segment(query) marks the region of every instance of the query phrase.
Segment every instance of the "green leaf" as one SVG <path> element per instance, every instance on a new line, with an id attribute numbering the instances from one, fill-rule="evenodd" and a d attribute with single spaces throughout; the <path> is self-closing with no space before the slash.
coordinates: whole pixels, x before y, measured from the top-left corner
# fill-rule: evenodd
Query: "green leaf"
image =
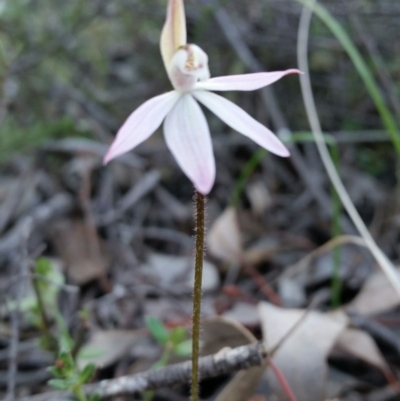
<path id="1" fill-rule="evenodd" d="M 105 354 L 105 350 L 99 347 L 93 346 L 86 346 L 82 347 L 78 354 L 78 359 L 96 359 L 104 355 Z"/>
<path id="2" fill-rule="evenodd" d="M 89 397 L 89 401 L 100 401 L 101 399 L 100 395 L 96 393 L 94 394 L 93 394 Z"/>
<path id="3" fill-rule="evenodd" d="M 56 377 L 57 378 L 62 378 L 63 376 L 63 372 L 60 368 L 53 366 L 51 367 L 49 367 L 48 370 L 52 376 Z"/>
<path id="4" fill-rule="evenodd" d="M 35 266 L 35 275 L 36 273 L 35 281 L 38 292 L 39 292 L 44 305 L 47 311 L 50 315 L 55 314 L 55 309 L 57 309 L 57 305 L 58 295 L 62 286 L 65 282 L 65 278 L 63 274 L 55 267 L 50 259 L 45 258 L 41 258 L 37 259 Z M 37 303 L 36 296 L 35 298 L 35 306 Z"/>
<path id="5" fill-rule="evenodd" d="M 191 355 L 192 351 L 192 340 L 186 340 L 178 344 L 174 349 L 174 353 L 178 356 L 182 356 L 182 357 Z"/>
<path id="6" fill-rule="evenodd" d="M 72 371 L 76 370 L 75 369 L 75 364 L 73 359 L 70 353 L 65 351 L 62 351 L 59 356 L 59 360 L 62 362 L 63 366 L 62 370 L 65 372 Z"/>
<path id="7" fill-rule="evenodd" d="M 186 331 L 183 327 L 179 326 L 179 327 L 174 328 L 171 332 L 169 336 L 169 341 L 175 346 L 185 341 L 186 337 Z"/>
<path id="8" fill-rule="evenodd" d="M 48 381 L 48 385 L 58 390 L 68 390 L 70 385 L 69 383 L 64 380 L 60 379 L 52 379 Z"/>
<path id="9" fill-rule="evenodd" d="M 162 359 L 158 361 L 152 365 L 153 370 L 154 369 L 157 369 L 162 368 L 167 366 L 168 360 L 164 360 Z"/>
<path id="10" fill-rule="evenodd" d="M 23 298 L 18 304 L 16 301 L 11 301 L 7 303 L 7 309 L 10 311 L 14 311 L 18 309 L 22 312 L 30 312 L 36 305 L 37 307 L 36 297 L 32 296 L 28 296 L 30 297 Z"/>
<path id="11" fill-rule="evenodd" d="M 63 274 L 53 265 L 52 261 L 46 258 L 39 258 L 36 263 L 35 269 L 37 276 L 42 276 L 45 280 L 36 279 L 41 295 L 46 306 L 50 308 L 54 306 L 57 302 L 58 295 L 62 286 L 65 282 L 65 278 Z"/>
<path id="12" fill-rule="evenodd" d="M 59 327 L 60 332 L 59 343 L 60 349 L 64 352 L 69 353 L 72 349 L 74 346 L 74 341 L 69 334 L 67 330 L 63 327 Z"/>
<path id="13" fill-rule="evenodd" d="M 79 318 L 84 321 L 88 320 L 89 316 L 89 309 L 86 307 L 82 308 L 79 312 Z"/>
<path id="14" fill-rule="evenodd" d="M 83 384 L 88 383 L 92 378 L 96 369 L 95 365 L 91 363 L 91 364 L 86 365 L 82 371 L 80 373 L 80 382 Z"/>
<path id="15" fill-rule="evenodd" d="M 50 274 L 50 273 L 52 269 L 52 265 L 50 260 L 46 258 L 42 257 L 38 259 L 37 260 L 35 266 L 35 273 L 44 277 L 45 277 Z"/>
<path id="16" fill-rule="evenodd" d="M 169 337 L 169 333 L 168 331 L 161 321 L 153 317 L 149 316 L 145 318 L 145 320 L 146 326 L 151 334 L 157 342 L 161 344 L 165 344 L 168 341 Z"/>

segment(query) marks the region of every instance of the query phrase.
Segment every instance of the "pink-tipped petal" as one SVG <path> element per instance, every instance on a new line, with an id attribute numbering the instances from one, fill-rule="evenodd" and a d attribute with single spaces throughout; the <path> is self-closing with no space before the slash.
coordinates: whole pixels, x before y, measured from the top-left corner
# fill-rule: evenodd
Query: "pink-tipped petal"
<path id="1" fill-rule="evenodd" d="M 201 89 L 213 91 L 249 91 L 256 90 L 269 85 L 289 74 L 301 74 L 301 71 L 294 69 L 289 69 L 285 71 L 267 72 L 225 76 L 212 78 L 205 81 L 199 82 L 196 85 L 196 89 Z"/>
<path id="2" fill-rule="evenodd" d="M 212 112 L 233 129 L 248 137 L 261 146 L 273 153 L 282 157 L 287 157 L 290 155 L 288 150 L 276 136 L 268 129 L 253 118 L 242 109 L 230 101 L 222 97 L 211 92 L 203 91 L 195 91 L 191 94 Z"/>
<path id="3" fill-rule="evenodd" d="M 180 96 L 179 92 L 172 91 L 165 94 L 152 98 L 143 104 L 131 114 L 119 130 L 115 139 L 109 149 L 104 158 L 104 165 L 116 157 L 131 150 L 152 135 L 161 124 L 168 113 L 174 107 Z"/>
<path id="4" fill-rule="evenodd" d="M 190 94 L 184 94 L 166 118 L 164 125 L 164 130 L 166 142 L 168 147 L 174 156 L 178 164 L 194 185 L 199 192 L 205 195 L 210 192 L 215 180 L 215 163 L 212 145 L 211 137 L 206 119 L 200 107 Z"/>
<path id="5" fill-rule="evenodd" d="M 160 47 L 163 60 L 166 69 L 168 70 L 169 64 L 173 56 L 178 49 L 186 44 L 186 20 L 183 0 L 169 0 L 168 3 L 166 20 L 162 32 L 160 40 Z"/>

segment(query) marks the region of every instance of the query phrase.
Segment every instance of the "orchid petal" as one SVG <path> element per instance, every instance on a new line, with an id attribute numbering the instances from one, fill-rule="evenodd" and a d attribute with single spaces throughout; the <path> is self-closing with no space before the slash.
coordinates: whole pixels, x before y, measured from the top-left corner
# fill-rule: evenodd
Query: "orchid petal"
<path id="1" fill-rule="evenodd" d="M 197 83 L 195 89 L 201 89 L 213 91 L 249 91 L 256 90 L 269 85 L 289 74 L 301 74 L 301 71 L 294 69 L 289 69 L 285 71 L 266 72 L 236 75 L 217 77 L 213 78 Z"/>
<path id="2" fill-rule="evenodd" d="M 166 116 L 179 99 L 180 94 L 175 91 L 172 91 L 165 94 L 152 98 L 143 104 L 131 114 L 119 130 L 116 137 L 104 158 L 104 165 L 112 159 L 120 155 L 129 151 L 151 136 L 160 125 Z"/>
<path id="3" fill-rule="evenodd" d="M 167 8 L 167 14 L 166 21 L 163 28 L 160 41 L 161 52 L 164 64 L 167 70 L 171 60 L 176 51 L 182 46 L 186 45 L 186 20 L 183 0 L 169 0 Z"/>
<path id="4" fill-rule="evenodd" d="M 279 139 L 268 129 L 253 118 L 242 109 L 230 101 L 222 97 L 211 92 L 203 91 L 193 91 L 192 95 L 229 126 L 240 133 L 248 137 L 264 148 L 271 152 L 283 157 L 289 156 L 289 152 Z"/>
<path id="5" fill-rule="evenodd" d="M 178 164 L 200 193 L 205 194 L 209 193 L 215 181 L 215 163 L 210 133 L 206 119 L 200 107 L 190 94 L 184 94 L 166 118 L 164 125 L 164 132 L 167 145 L 174 156 Z"/>

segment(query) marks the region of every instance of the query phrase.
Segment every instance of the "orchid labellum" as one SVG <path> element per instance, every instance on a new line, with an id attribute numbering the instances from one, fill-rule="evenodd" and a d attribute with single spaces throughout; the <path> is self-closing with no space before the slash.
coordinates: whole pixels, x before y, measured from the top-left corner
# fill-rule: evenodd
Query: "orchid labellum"
<path id="1" fill-rule="evenodd" d="M 233 129 L 248 137 L 264 148 L 277 155 L 284 157 L 290 156 L 288 150 L 273 133 L 232 102 L 211 91 L 250 91 L 259 89 L 273 83 L 286 75 L 300 72 L 294 68 L 284 71 L 258 73 L 210 78 L 207 54 L 197 45 L 186 43 L 186 25 L 183 0 L 169 0 L 166 21 L 162 32 L 160 45 L 163 61 L 174 90 L 148 100 L 130 115 L 119 131 L 104 159 L 105 163 L 122 154 L 129 151 L 150 137 L 164 121 L 164 134 L 167 145 L 181 168 L 201 194 L 209 194 L 215 180 L 215 163 L 208 123 L 198 103 L 202 104 Z"/>

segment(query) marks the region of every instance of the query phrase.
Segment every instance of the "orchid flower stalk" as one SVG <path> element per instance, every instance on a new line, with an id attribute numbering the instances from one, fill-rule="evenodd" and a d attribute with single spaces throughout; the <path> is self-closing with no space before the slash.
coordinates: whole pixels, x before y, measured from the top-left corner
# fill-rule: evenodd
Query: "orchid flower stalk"
<path id="1" fill-rule="evenodd" d="M 289 157 L 289 152 L 279 139 L 267 128 L 258 122 L 242 109 L 227 99 L 214 93 L 220 91 L 250 91 L 259 89 L 277 81 L 286 75 L 301 73 L 296 69 L 289 69 L 284 71 L 266 72 L 210 78 L 207 54 L 197 45 L 187 43 L 186 22 L 183 0 L 168 0 L 166 21 L 162 31 L 160 43 L 162 59 L 170 81 L 174 89 L 145 102 L 129 116 L 118 132 L 104 159 L 105 164 L 116 157 L 131 150 L 147 139 L 164 123 L 164 134 L 167 145 L 180 167 L 196 188 L 196 242 L 195 275 L 193 306 L 193 339 L 192 362 L 192 401 L 198 401 L 198 371 L 201 295 L 201 285 L 204 245 L 205 196 L 209 193 L 214 185 L 216 170 L 210 131 L 204 114 L 199 103 L 207 108 L 229 126 L 238 132 L 248 137 L 265 149 L 281 157 Z"/>

